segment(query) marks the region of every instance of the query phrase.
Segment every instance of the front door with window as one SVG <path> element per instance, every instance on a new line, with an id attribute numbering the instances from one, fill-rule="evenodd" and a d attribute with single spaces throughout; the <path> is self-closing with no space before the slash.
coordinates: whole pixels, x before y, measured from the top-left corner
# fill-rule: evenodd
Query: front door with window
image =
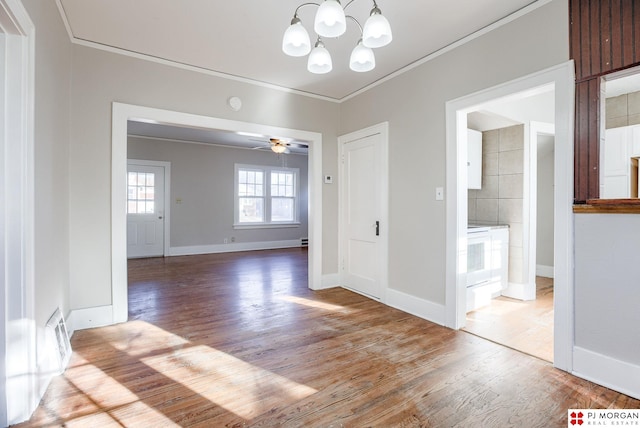
<path id="1" fill-rule="evenodd" d="M 127 185 L 127 258 L 155 257 L 164 255 L 164 199 L 165 171 L 163 166 L 140 165 L 130 162 L 128 164 Z"/>

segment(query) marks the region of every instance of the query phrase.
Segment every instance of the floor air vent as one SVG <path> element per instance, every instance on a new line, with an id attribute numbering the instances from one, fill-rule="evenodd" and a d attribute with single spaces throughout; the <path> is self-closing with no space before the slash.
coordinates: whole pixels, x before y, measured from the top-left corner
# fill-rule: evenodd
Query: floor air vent
<path id="1" fill-rule="evenodd" d="M 72 353 L 69 337 L 64 318 L 59 308 L 58 308 L 50 318 L 46 325 L 47 343 L 48 350 L 50 349 L 54 367 L 59 373 L 63 373 L 69 362 Z"/>

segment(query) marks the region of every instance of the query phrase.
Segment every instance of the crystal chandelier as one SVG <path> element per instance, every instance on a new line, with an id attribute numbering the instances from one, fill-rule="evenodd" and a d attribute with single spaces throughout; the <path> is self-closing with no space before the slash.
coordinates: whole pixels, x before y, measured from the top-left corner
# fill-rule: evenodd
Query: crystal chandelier
<path id="1" fill-rule="evenodd" d="M 375 0 L 370 15 L 366 21 L 364 27 L 352 16 L 345 14 L 345 10 L 356 0 L 349 1 L 343 8 L 339 0 L 325 0 L 321 3 L 304 3 L 297 7 L 290 25 L 285 32 L 283 39 L 282 48 L 285 54 L 295 57 L 309 55 L 307 65 L 308 71 L 318 74 L 329 73 L 332 69 L 332 63 L 331 56 L 321 38 L 333 38 L 338 37 L 345 33 L 347 19 L 352 20 L 358 26 L 361 36 L 353 50 L 350 57 L 350 69 L 357 72 L 364 72 L 372 70 L 375 66 L 375 57 L 372 49 L 385 46 L 392 41 L 392 33 L 388 20 L 383 16 Z M 317 35 L 317 39 L 312 51 L 309 34 L 298 16 L 298 12 L 303 6 L 318 6 L 314 23 L 314 30 Z"/>

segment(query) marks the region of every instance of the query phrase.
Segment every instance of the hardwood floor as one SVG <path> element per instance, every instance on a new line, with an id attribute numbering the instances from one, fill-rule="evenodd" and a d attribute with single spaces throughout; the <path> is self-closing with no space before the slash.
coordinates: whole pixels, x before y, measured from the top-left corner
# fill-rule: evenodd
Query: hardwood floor
<path id="1" fill-rule="evenodd" d="M 553 309 L 553 278 L 536 277 L 536 300 L 530 301 L 522 301 L 505 297 L 499 297 L 492 300 L 490 304 L 467 314 L 465 330 L 473 334 L 551 362 L 553 361 Z"/>
<path id="2" fill-rule="evenodd" d="M 53 381 L 32 419 L 20 427 L 95 426 L 292 427 L 481 427 L 566 427 L 568 408 L 640 408 L 640 401 L 562 372 L 543 361 L 463 332 L 453 331 L 339 288 L 314 292 L 307 288 L 306 249 L 290 249 L 229 254 L 135 260 L 129 262 L 130 321 L 119 325 L 76 332 L 72 338 L 73 358 L 67 371 Z"/>

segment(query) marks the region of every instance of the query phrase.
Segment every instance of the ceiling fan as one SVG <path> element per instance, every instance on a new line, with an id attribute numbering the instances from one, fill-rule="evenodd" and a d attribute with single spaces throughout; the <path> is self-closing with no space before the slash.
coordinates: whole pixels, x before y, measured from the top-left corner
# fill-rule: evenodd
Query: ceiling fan
<path id="1" fill-rule="evenodd" d="M 286 153 L 286 154 L 290 153 L 290 148 L 294 147 L 299 148 L 309 148 L 307 143 L 288 141 L 284 139 L 276 138 L 269 138 L 269 140 L 261 140 L 253 139 L 250 141 L 255 141 L 267 144 L 270 144 L 267 146 L 258 146 L 253 149 L 263 149 L 270 148 L 274 152 L 278 154 Z"/>

